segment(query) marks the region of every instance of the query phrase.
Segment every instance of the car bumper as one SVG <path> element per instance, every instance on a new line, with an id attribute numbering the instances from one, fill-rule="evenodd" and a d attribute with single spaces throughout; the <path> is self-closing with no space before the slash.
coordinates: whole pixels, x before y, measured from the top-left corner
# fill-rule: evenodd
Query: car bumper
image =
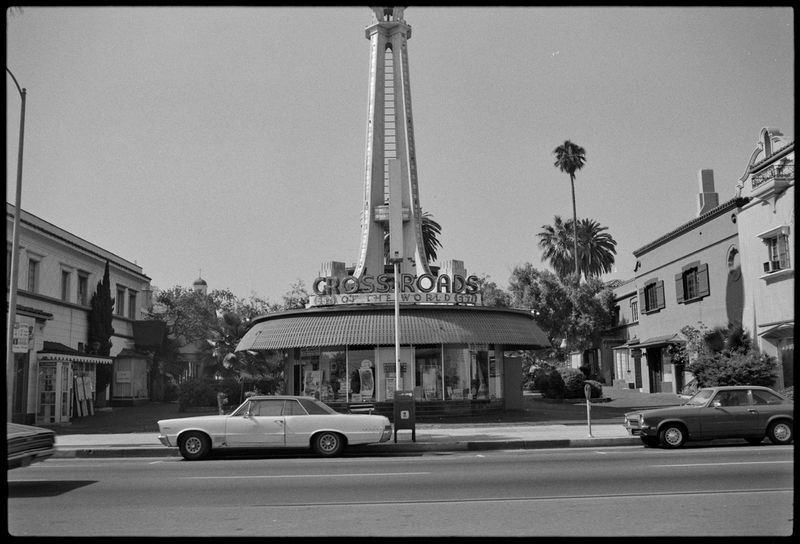
<path id="1" fill-rule="evenodd" d="M 384 430 L 379 441 L 380 442 L 385 442 L 389 440 L 391 438 L 392 434 L 392 427 L 391 425 L 387 425 Z"/>
<path id="2" fill-rule="evenodd" d="M 174 447 L 173 446 L 170 442 L 169 437 L 164 435 L 160 435 L 159 434 L 158 439 L 164 446 L 170 447 Z"/>

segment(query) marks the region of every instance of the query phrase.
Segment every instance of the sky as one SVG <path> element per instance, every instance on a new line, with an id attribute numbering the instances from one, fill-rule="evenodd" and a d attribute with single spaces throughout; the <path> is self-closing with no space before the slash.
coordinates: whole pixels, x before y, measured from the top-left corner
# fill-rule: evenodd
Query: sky
<path id="1" fill-rule="evenodd" d="M 366 7 L 27 7 L 6 16 L 7 66 L 27 91 L 21 208 L 140 266 L 156 287 L 189 286 L 201 275 L 212 289 L 229 289 L 238 297 L 258 296 L 276 303 L 299 280 L 308 289 L 325 261 L 357 262 L 364 174 L 368 86 L 370 9 Z M 697 216 L 700 170 L 712 168 L 721 204 L 733 197 L 763 127 L 776 127 L 794 141 L 794 14 L 791 8 L 649 7 L 408 7 L 404 17 L 413 30 L 408 45 L 420 202 L 443 227 L 437 265 L 452 258 L 464 261 L 468 274 L 484 275 L 505 290 L 513 268 L 528 262 L 544 270 L 536 234 L 557 215 L 572 218 L 569 177 L 555 168 L 553 150 L 567 139 L 586 149 L 586 163 L 575 179 L 577 215 L 599 221 L 617 241 L 616 266 L 603 280 L 633 278 L 634 251 Z M 6 75 L 6 201 L 14 204 L 21 100 L 12 78 Z"/>

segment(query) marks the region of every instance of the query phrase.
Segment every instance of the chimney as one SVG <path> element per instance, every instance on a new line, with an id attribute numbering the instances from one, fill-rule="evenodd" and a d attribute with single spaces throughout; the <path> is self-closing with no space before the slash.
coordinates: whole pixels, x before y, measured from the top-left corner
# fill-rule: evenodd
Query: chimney
<path id="1" fill-rule="evenodd" d="M 709 169 L 699 170 L 698 177 L 700 189 L 698 208 L 698 217 L 719 205 L 719 198 L 714 189 L 714 183 L 713 170 Z"/>

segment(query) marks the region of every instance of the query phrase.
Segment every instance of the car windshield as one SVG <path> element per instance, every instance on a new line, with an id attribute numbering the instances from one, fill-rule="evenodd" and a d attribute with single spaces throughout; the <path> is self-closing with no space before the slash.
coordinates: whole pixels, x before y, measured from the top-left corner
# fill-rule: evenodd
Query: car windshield
<path id="1" fill-rule="evenodd" d="M 706 404 L 713 394 L 713 390 L 709 389 L 705 389 L 697 392 L 697 393 L 684 403 L 685 405 L 700 406 Z"/>

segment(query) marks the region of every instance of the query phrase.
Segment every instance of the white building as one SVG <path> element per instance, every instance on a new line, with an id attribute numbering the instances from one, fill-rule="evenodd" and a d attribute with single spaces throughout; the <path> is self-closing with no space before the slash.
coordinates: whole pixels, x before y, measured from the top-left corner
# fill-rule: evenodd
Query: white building
<path id="1" fill-rule="evenodd" d="M 107 399 L 108 391 L 96 391 L 96 365 L 113 364 L 115 357 L 123 351 L 134 347 L 133 323 L 150 303 L 150 278 L 144 274 L 141 267 L 23 210 L 19 224 L 19 266 L 17 303 L 15 324 L 21 338 L 14 354 L 13 382 L 8 389 L 12 396 L 10 420 L 25 423 L 60 423 L 69 421 L 72 416 L 87 415 L 95 401 Z M 87 353 L 90 302 L 108 262 L 111 296 L 115 299 L 112 346 L 109 358 Z M 15 207 L 7 202 L 7 284 L 10 288 L 13 226 Z"/>
<path id="2" fill-rule="evenodd" d="M 750 330 L 762 353 L 775 357 L 783 364 L 778 386 L 786 387 L 793 385 L 794 273 L 792 250 L 795 246 L 794 143 L 785 141 L 781 132 L 774 128 L 763 128 L 755 148 L 737 187 L 737 195 L 751 199 L 740 210 L 737 218 L 741 248 L 740 259 L 746 294 L 743 321 L 745 327 Z"/>

